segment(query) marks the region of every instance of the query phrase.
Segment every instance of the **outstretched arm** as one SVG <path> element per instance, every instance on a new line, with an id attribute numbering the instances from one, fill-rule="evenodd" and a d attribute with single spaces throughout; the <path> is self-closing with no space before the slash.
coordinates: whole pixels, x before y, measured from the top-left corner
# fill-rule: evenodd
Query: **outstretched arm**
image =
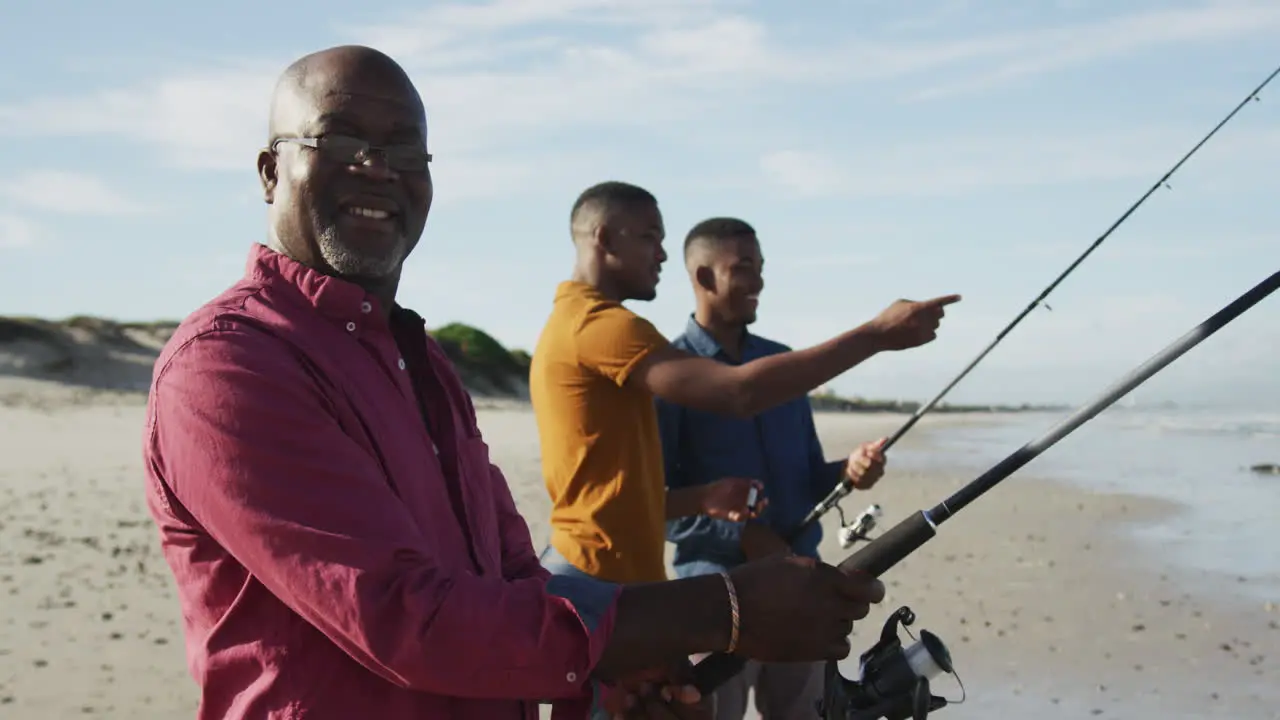
<path id="1" fill-rule="evenodd" d="M 746 418 L 806 394 L 881 351 L 903 349 L 933 341 L 945 305 L 958 301 L 959 296 L 949 296 L 922 302 L 898 301 L 871 321 L 823 343 L 808 348 L 771 355 L 734 367 L 687 353 L 667 345 L 657 347 L 637 360 L 630 372 L 631 381 L 642 385 L 657 397 L 694 409 Z"/>
<path id="2" fill-rule="evenodd" d="M 638 384 L 658 398 L 687 408 L 745 417 L 804 394 L 879 351 L 881 333 L 873 326 L 865 326 L 818 346 L 762 358 L 740 366 L 732 366 L 686 352 L 671 345 L 651 323 L 619 304 L 604 304 L 590 312 L 575 333 L 579 362 L 618 385 Z"/>
<path id="3" fill-rule="evenodd" d="M 817 346 L 763 357 L 741 365 L 728 365 L 668 346 L 651 353 L 638 364 L 632 375 L 634 382 L 641 384 L 656 396 L 694 409 L 742 418 L 748 418 L 809 392 L 877 353 L 881 349 L 878 334 L 874 328 L 864 326 Z"/>

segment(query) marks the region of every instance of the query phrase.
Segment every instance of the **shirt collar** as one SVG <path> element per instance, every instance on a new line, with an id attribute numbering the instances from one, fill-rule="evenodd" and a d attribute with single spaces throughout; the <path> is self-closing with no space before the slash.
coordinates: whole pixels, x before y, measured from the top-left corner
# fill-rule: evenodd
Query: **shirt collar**
<path id="1" fill-rule="evenodd" d="M 698 323 L 695 316 L 691 314 L 686 325 L 685 336 L 691 348 L 696 354 L 707 357 L 720 357 L 726 360 L 731 359 L 716 339 L 702 326 Z M 748 331 L 744 330 L 741 361 L 746 361 L 751 359 L 756 344 L 755 337 Z"/>
<path id="2" fill-rule="evenodd" d="M 387 325 L 380 310 L 380 300 L 355 283 L 324 274 L 260 243 L 255 243 L 250 250 L 245 272 L 247 278 L 271 288 L 287 287 L 293 290 L 301 301 L 317 310 L 321 315 L 348 329 L 353 323 L 356 328 L 353 332 L 377 328 L 386 329 Z M 424 324 L 422 318 L 415 313 L 396 304 L 391 310 L 392 321 Z"/>
<path id="3" fill-rule="evenodd" d="M 582 297 L 594 301 L 609 301 L 595 286 L 576 280 L 564 280 L 557 285 L 553 301 L 558 302 L 571 297 Z"/>

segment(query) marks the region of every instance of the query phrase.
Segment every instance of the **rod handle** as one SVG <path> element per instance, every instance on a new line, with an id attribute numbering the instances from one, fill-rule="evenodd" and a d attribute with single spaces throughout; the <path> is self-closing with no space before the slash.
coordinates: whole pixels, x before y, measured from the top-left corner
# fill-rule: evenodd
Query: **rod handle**
<path id="1" fill-rule="evenodd" d="M 923 511 L 918 511 L 894 526 L 840 563 L 838 567 L 842 572 L 849 573 L 861 572 L 876 577 L 888 570 L 921 546 L 936 534 L 935 527 Z M 738 674 L 745 666 L 747 659 L 738 655 L 722 653 L 713 653 L 694 666 L 692 684 L 705 696 Z"/>
<path id="2" fill-rule="evenodd" d="M 704 698 L 717 688 L 737 675 L 744 669 L 747 658 L 738 655 L 721 652 L 717 652 L 705 658 L 692 668 L 693 678 L 692 683 Z"/>

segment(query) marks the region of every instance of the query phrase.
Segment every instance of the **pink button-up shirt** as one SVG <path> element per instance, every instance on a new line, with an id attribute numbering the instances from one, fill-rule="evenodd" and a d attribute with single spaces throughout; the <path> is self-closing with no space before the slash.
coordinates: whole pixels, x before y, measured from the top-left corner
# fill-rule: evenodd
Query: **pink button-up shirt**
<path id="1" fill-rule="evenodd" d="M 584 579 L 551 577 L 539 563 L 501 471 L 491 463 L 469 399 L 449 361 L 416 314 L 398 307 L 386 321 L 375 298 L 353 284 L 317 273 L 260 245 L 254 245 L 244 279 L 185 319 L 156 363 L 144 434 L 147 497 L 181 601 L 190 670 L 201 688 L 199 719 L 327 718 L 526 720 L 537 717 L 536 701 L 555 702 L 555 717 L 584 717 L 594 688 L 588 678 L 611 631 L 618 588 Z"/>

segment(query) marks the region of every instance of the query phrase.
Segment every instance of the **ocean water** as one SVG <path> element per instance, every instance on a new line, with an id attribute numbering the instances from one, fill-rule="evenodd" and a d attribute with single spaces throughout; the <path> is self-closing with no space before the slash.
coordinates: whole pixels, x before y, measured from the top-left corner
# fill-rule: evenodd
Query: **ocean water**
<path id="1" fill-rule="evenodd" d="M 1260 463 L 1280 463 L 1280 413 L 1234 412 L 1220 410 L 1111 407 L 1048 449 L 1004 482 L 1019 482 L 1020 476 L 1042 476 L 1070 482 L 1087 489 L 1161 498 L 1181 504 L 1186 509 L 1166 522 L 1151 523 L 1133 531 L 1139 541 L 1162 553 L 1171 554 L 1177 564 L 1258 580 L 1250 587 L 1274 600 L 1280 592 L 1280 476 L 1251 473 L 1249 466 Z M 1014 414 L 970 425 L 940 426 L 930 430 L 930 453 L 898 453 L 893 462 L 900 467 L 936 467 L 943 463 L 973 471 L 974 477 L 1056 425 L 1070 412 Z"/>

